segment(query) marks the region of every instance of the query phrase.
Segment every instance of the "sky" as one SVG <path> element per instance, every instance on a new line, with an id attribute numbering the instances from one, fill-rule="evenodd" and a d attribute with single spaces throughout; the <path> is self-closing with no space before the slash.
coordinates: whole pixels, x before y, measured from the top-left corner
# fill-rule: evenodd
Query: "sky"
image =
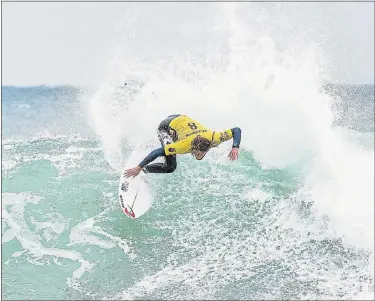
<path id="1" fill-rule="evenodd" d="M 88 85 L 97 84 L 105 79 L 107 69 L 115 57 L 152 61 L 164 56 L 177 56 L 188 51 L 206 50 L 219 40 L 211 38 L 215 27 L 211 21 L 218 19 L 217 8 L 220 3 L 163 3 L 89 2 L 84 3 L 64 2 L 2 2 L 2 85 L 30 86 L 43 84 L 50 85 L 68 84 L 73 85 Z M 245 9 L 239 9 L 248 17 L 250 22 L 270 34 L 275 41 L 282 42 L 289 39 L 293 35 L 319 44 L 324 51 L 326 60 L 330 61 L 332 77 L 339 83 L 374 84 L 374 3 L 317 3 L 240 3 Z M 225 22 L 221 22 L 220 27 L 226 27 Z"/>

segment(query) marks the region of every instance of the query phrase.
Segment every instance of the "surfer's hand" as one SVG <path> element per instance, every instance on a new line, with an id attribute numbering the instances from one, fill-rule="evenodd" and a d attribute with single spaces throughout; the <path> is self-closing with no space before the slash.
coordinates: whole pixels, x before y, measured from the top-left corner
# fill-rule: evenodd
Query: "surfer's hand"
<path id="1" fill-rule="evenodd" d="M 137 167 L 129 169 L 126 170 L 125 173 L 124 172 L 126 178 L 128 178 L 132 176 L 134 177 L 138 175 L 142 169 L 140 166 L 137 166 Z"/>
<path id="2" fill-rule="evenodd" d="M 237 147 L 233 147 L 231 151 L 228 156 L 230 159 L 231 160 L 236 160 L 238 159 L 238 155 L 239 149 Z"/>

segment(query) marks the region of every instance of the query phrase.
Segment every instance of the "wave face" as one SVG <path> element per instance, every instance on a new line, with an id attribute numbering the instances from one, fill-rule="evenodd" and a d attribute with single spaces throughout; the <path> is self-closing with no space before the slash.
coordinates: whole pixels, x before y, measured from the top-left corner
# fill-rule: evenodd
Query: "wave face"
<path id="1" fill-rule="evenodd" d="M 232 5 L 217 12 L 219 23 L 204 28 L 217 42 L 207 51 L 150 63 L 124 59 L 115 69 L 110 69 L 106 81 L 92 90 L 72 87 L 3 87 L 2 196 L 3 297 L 7 299 L 221 299 L 373 299 L 374 193 L 374 86 L 359 86 L 323 84 L 317 51 L 305 45 L 283 52 L 274 39 L 248 22 L 244 12 L 238 13 Z M 173 113 L 187 114 L 210 128 L 218 130 L 239 126 L 243 134 L 239 161 L 227 162 L 230 142 L 211 151 L 200 163 L 189 156 L 178 156 L 178 168 L 173 174 L 148 176 L 155 203 L 149 212 L 136 221 L 125 218 L 117 202 L 117 185 L 120 170 L 132 149 L 158 145 L 155 130 L 161 119 Z"/>

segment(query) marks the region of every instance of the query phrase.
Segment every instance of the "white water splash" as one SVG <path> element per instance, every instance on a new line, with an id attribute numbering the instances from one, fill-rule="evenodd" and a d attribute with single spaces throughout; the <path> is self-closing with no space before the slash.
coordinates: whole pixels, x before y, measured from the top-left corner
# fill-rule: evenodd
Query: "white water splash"
<path id="1" fill-rule="evenodd" d="M 26 194 L 3 193 L 2 216 L 3 220 L 9 228 L 7 231 L 7 239 L 3 243 L 8 242 L 13 239 L 17 239 L 21 245 L 23 249 L 21 252 L 17 252 L 13 254 L 14 257 L 18 257 L 22 255 L 28 257 L 30 263 L 41 265 L 45 265 L 41 260 L 46 257 L 50 256 L 56 259 L 59 258 L 65 258 L 80 263 L 80 267 L 73 272 L 72 276 L 67 278 L 67 284 L 69 285 L 72 281 L 76 283 L 75 287 L 79 290 L 79 286 L 77 286 L 78 280 L 86 272 L 92 270 L 93 264 L 83 258 L 83 257 L 80 253 L 76 251 L 56 248 L 52 248 L 44 246 L 41 241 L 41 237 L 30 229 L 26 221 L 24 213 L 27 204 L 32 203 L 37 204 L 41 198 Z M 41 226 L 44 227 L 48 225 L 44 224 Z M 59 232 L 61 228 L 56 231 Z"/>
<path id="2" fill-rule="evenodd" d="M 238 126 L 242 129 L 242 149 L 249 151 L 264 169 L 280 169 L 291 167 L 298 169 L 303 187 L 314 203 L 313 207 L 330 218 L 329 231 L 316 235 L 316 239 L 345 237 L 344 241 L 359 248 L 371 249 L 373 244 L 373 158 L 373 150 L 364 152 L 347 142 L 333 127 L 332 98 L 321 92 L 322 78 L 328 77 L 321 60 L 323 55 L 318 43 L 297 43 L 293 36 L 281 48 L 267 31 L 251 27 L 245 18 L 240 18 L 242 6 L 231 3 L 224 5 L 218 17 L 220 23 L 214 25 L 215 34 L 221 35 L 223 43 L 202 54 L 187 53 L 180 57 L 161 59 L 151 64 L 117 56 L 113 61 L 115 68 L 110 69 L 107 81 L 100 86 L 89 104 L 94 127 L 101 138 L 109 162 L 117 169 L 125 159 L 121 141 L 125 140 L 131 146 L 145 145 L 156 140 L 155 130 L 162 119 L 173 113 L 187 114 L 216 131 Z M 193 298 L 203 297 L 194 289 L 202 287 L 201 276 L 208 282 L 205 292 L 210 298 L 214 296 L 211 286 L 217 288 L 222 284 L 226 284 L 236 271 L 231 270 L 221 283 L 214 277 L 212 281 L 207 281 L 197 266 L 219 266 L 217 275 L 223 275 L 225 269 L 231 269 L 229 263 L 236 267 L 242 266 L 234 260 L 228 260 L 228 266 L 220 260 L 209 262 L 217 254 L 210 249 L 208 255 L 203 255 L 184 265 L 165 267 L 158 272 L 143 278 L 135 285 L 115 297 L 134 298 L 140 295 L 147 295 L 172 283 L 189 282 L 189 292 Z M 210 240 L 216 250 L 222 246 L 233 257 L 239 252 L 242 240 L 251 246 L 256 241 L 261 243 L 261 253 L 251 257 L 251 262 L 261 263 L 263 258 L 283 259 L 288 257 L 283 252 L 305 243 L 311 239 L 305 229 L 318 228 L 328 223 L 325 218 L 311 220 L 312 225 L 304 225 L 302 233 L 298 230 L 302 221 L 290 225 L 286 230 L 292 237 L 285 237 L 289 244 L 274 254 L 266 251 L 275 247 L 274 241 L 283 241 L 281 236 L 264 236 L 248 233 L 249 237 L 240 235 L 227 240 Z M 201 243 L 192 239 L 207 225 L 191 226 L 191 222 L 200 222 L 194 216 L 191 221 L 175 226 L 180 232 L 176 234 L 176 240 L 187 240 L 186 248 L 194 248 Z M 327 290 L 327 296 L 341 298 L 338 289 L 342 280 L 336 276 L 339 271 L 333 270 L 321 276 L 325 282 L 335 283 L 330 287 L 322 284 L 322 290 Z M 324 257 L 312 262 L 298 261 L 300 273 L 315 277 L 314 270 L 327 264 Z M 136 95 L 119 87 L 124 78 L 136 78 L 142 83 Z M 279 212 L 284 228 L 294 216 L 286 207 Z M 210 154 L 225 153 L 231 144 L 224 144 Z M 252 200 L 268 198 L 253 191 L 249 196 Z M 185 275 L 190 268 L 192 272 L 193 280 Z M 246 273 L 254 267 L 245 265 Z M 193 230 L 185 232 L 180 229 L 185 227 Z M 180 297 L 172 293 L 171 298 Z M 217 233 L 211 227 L 209 232 Z M 347 297 L 352 292 L 345 291 Z M 346 280 L 349 287 L 351 280 Z"/>
<path id="3" fill-rule="evenodd" d="M 100 227 L 94 225 L 108 210 L 108 209 L 95 216 L 90 218 L 84 221 L 79 223 L 72 228 L 69 236 L 70 242 L 67 246 L 80 245 L 96 245 L 100 247 L 100 248 L 109 249 L 113 248 L 117 246 L 131 259 L 135 259 L 136 255 L 129 245 L 124 239 L 110 234 L 106 232 Z M 95 234 L 102 235 L 110 240 L 105 240 L 101 239 Z"/>

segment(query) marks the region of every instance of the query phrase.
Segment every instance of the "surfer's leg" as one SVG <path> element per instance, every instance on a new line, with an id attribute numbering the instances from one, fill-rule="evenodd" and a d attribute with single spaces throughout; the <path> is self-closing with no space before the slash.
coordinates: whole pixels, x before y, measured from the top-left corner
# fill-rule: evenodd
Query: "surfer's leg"
<path id="1" fill-rule="evenodd" d="M 168 155 L 170 156 L 165 156 L 165 163 L 156 163 L 150 164 L 145 166 L 144 169 L 147 173 L 170 173 L 174 172 L 177 167 L 177 164 L 176 155 Z"/>
<path id="2" fill-rule="evenodd" d="M 177 166 L 176 155 L 170 155 L 164 157 L 165 162 L 163 163 L 155 163 L 149 164 L 144 167 L 144 171 L 148 173 L 171 173 L 175 170 Z M 169 134 L 169 133 L 159 128 L 158 135 L 160 141 L 162 146 L 169 144 L 173 142 L 172 138 Z"/>
<path id="3" fill-rule="evenodd" d="M 170 173 L 174 172 L 177 167 L 176 155 L 165 156 L 165 163 L 157 163 L 149 164 L 144 167 L 144 171 L 148 173 Z M 158 137 L 160 142 L 163 147 L 168 144 L 173 143 L 173 138 L 170 133 L 169 122 L 180 115 L 172 115 L 167 118 L 161 122 L 158 128 Z"/>

